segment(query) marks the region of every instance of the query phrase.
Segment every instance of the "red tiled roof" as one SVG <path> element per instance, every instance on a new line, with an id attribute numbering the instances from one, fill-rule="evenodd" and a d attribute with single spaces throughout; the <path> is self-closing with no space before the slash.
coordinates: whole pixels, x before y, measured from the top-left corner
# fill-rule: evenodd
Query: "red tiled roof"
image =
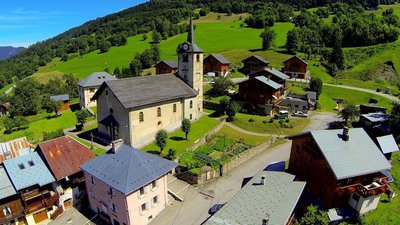
<path id="1" fill-rule="evenodd" d="M 44 157 L 47 164 L 50 168 L 51 171 L 57 180 L 61 180 L 65 177 L 70 176 L 76 173 L 81 171 L 80 166 L 94 158 L 94 154 L 90 150 L 90 149 L 68 136 L 64 136 L 45 142 L 38 145 L 37 150 L 40 155 Z"/>

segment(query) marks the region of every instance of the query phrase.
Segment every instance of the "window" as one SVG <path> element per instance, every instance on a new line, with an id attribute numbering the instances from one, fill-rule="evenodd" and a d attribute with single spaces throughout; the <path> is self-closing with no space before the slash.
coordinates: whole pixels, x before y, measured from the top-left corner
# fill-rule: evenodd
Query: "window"
<path id="1" fill-rule="evenodd" d="M 149 216 L 148 219 L 149 221 L 153 219 L 153 216 Z"/>
<path id="2" fill-rule="evenodd" d="M 106 95 L 108 95 L 108 91 L 106 91 Z"/>
<path id="3" fill-rule="evenodd" d="M 190 120 L 192 120 L 192 114 L 190 114 Z"/>
<path id="4" fill-rule="evenodd" d="M 89 89 L 90 93 L 94 93 L 95 91 L 95 89 L 93 88 L 91 88 Z"/>
<path id="5" fill-rule="evenodd" d="M 110 114 L 113 114 L 113 109 L 111 107 L 109 110 Z"/>
<path id="6" fill-rule="evenodd" d="M 153 198 L 153 204 L 154 206 L 159 203 L 159 198 L 160 197 L 156 196 L 154 197 Z"/>
<path id="7" fill-rule="evenodd" d="M 5 206 L 3 209 L 3 212 L 4 216 L 11 215 L 12 212 L 10 207 L 9 206 Z"/>
<path id="8" fill-rule="evenodd" d="M 141 187 L 140 190 L 140 196 L 144 195 L 145 193 L 144 187 Z"/>
<path id="9" fill-rule="evenodd" d="M 117 208 L 115 204 L 113 202 L 112 205 L 112 210 L 115 214 L 117 212 Z"/>
<path id="10" fill-rule="evenodd" d="M 190 104 L 190 108 L 193 108 L 193 101 L 191 99 Z"/>
<path id="11" fill-rule="evenodd" d="M 144 120 L 144 116 L 143 112 L 140 112 L 139 115 L 139 122 L 143 122 Z"/>
<path id="12" fill-rule="evenodd" d="M 159 106 L 157 109 L 157 117 L 161 117 L 161 109 Z"/>
<path id="13" fill-rule="evenodd" d="M 183 55 L 183 62 L 188 62 L 189 60 L 189 59 L 188 55 Z"/>
<path id="14" fill-rule="evenodd" d="M 142 213 L 144 213 L 148 210 L 147 205 L 147 203 L 145 203 L 141 205 L 141 209 Z"/>
<path id="15" fill-rule="evenodd" d="M 31 160 L 29 160 L 28 163 L 30 167 L 34 166 L 36 164 Z"/>
<path id="16" fill-rule="evenodd" d="M 22 170 L 26 169 L 25 168 L 25 166 L 22 162 L 21 164 L 18 164 L 19 168 Z"/>
<path id="17" fill-rule="evenodd" d="M 115 194 L 112 187 L 110 187 L 109 190 L 109 195 L 114 196 Z"/>
<path id="18" fill-rule="evenodd" d="M 95 180 L 93 176 L 91 176 L 91 183 L 94 184 L 95 184 Z"/>
<path id="19" fill-rule="evenodd" d="M 199 62 L 200 62 L 200 55 L 198 53 L 196 56 L 196 61 Z"/>
<path id="20" fill-rule="evenodd" d="M 152 189 L 154 189 L 158 187 L 157 182 L 158 181 L 154 181 L 151 183 Z"/>
<path id="21" fill-rule="evenodd" d="M 175 113 L 177 111 L 177 107 L 176 104 L 173 104 L 173 112 Z"/>

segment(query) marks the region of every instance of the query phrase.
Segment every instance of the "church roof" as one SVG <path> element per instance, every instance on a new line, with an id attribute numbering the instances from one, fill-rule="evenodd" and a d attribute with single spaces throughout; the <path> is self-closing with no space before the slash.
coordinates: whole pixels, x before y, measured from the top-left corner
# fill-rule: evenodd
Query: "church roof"
<path id="1" fill-rule="evenodd" d="M 204 51 L 196 44 L 194 34 L 194 29 L 192 20 L 192 16 L 190 19 L 190 21 L 188 33 L 187 40 L 186 42 L 182 44 L 182 47 L 178 50 L 179 54 L 181 52 L 198 53 L 202 53 Z M 185 50 L 183 46 L 186 44 L 188 45 L 188 48 L 186 49 Z"/>
<path id="2" fill-rule="evenodd" d="M 120 101 L 124 108 L 129 109 L 166 101 L 183 98 L 188 98 L 197 96 L 198 93 L 182 80 L 173 74 L 164 74 L 160 75 L 146 76 L 105 81 L 94 95 L 92 99 L 97 99 L 104 89 L 107 87 L 112 91 L 116 98 Z"/>

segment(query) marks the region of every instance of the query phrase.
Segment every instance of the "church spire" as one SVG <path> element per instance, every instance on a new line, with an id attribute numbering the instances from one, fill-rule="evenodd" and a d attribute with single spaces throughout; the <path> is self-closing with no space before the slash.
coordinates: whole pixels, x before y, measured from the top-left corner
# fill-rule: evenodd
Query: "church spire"
<path id="1" fill-rule="evenodd" d="M 187 42 L 188 42 L 193 45 L 194 43 L 195 45 L 194 33 L 194 29 L 192 19 L 192 15 L 190 15 L 190 22 L 188 32 Z"/>

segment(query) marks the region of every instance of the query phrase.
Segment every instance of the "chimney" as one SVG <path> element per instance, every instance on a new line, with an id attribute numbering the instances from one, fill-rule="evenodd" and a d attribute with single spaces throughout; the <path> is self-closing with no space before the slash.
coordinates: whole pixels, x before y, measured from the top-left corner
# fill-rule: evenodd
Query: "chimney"
<path id="1" fill-rule="evenodd" d="M 263 175 L 261 178 L 261 185 L 265 185 L 266 183 L 266 176 Z"/>
<path id="2" fill-rule="evenodd" d="M 111 147 L 111 152 L 115 154 L 119 148 L 124 142 L 124 140 L 122 139 L 117 139 L 119 140 L 115 140 L 111 142 L 112 148 Z"/>
<path id="3" fill-rule="evenodd" d="M 262 225 L 267 225 L 269 221 L 269 215 L 267 212 L 266 216 L 262 221 Z"/>
<path id="4" fill-rule="evenodd" d="M 342 138 L 343 141 L 349 141 L 349 128 L 348 127 L 344 127 L 343 129 Z"/>

